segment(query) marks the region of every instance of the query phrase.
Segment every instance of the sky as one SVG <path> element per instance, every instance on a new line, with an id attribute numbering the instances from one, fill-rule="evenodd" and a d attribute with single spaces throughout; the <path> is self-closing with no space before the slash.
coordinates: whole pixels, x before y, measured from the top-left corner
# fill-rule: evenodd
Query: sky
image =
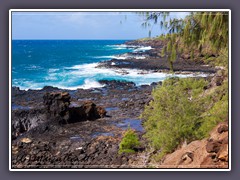
<path id="1" fill-rule="evenodd" d="M 132 12 L 12 12 L 12 39 L 26 39 L 24 40 L 33 39 L 124 39 L 126 40 L 144 38 L 149 36 L 149 30 L 151 30 L 151 38 L 161 34 L 167 32 L 163 30 L 162 31 L 159 25 L 153 25 L 148 28 L 145 28 L 140 25 L 145 21 L 145 17 L 144 17 Z M 170 17 L 184 18 L 187 13 L 183 12 L 176 12 Z"/>

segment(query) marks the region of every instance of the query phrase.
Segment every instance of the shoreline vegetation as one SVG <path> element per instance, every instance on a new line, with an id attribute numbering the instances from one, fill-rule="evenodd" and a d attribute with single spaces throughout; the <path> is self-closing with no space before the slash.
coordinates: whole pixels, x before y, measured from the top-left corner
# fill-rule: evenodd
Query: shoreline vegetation
<path id="1" fill-rule="evenodd" d="M 174 77 L 147 85 L 136 86 L 133 82 L 110 80 L 102 80 L 98 82 L 104 86 L 100 88 L 70 90 L 47 86 L 40 90 L 21 90 L 17 87 L 12 87 L 12 168 L 228 168 L 228 56 L 226 37 L 222 38 L 221 44 L 213 32 L 219 31 L 209 27 L 209 23 L 213 22 L 213 26 L 223 26 L 222 32 L 226 26 L 218 23 L 226 21 L 225 17 L 220 17 L 206 14 L 200 19 L 193 14 L 187 18 L 186 24 L 178 30 L 158 37 L 129 41 L 124 44 L 128 46 L 151 47 L 147 50 L 123 54 L 119 58 L 101 62 L 96 68 L 112 68 L 117 70 L 122 74 L 128 73 L 123 69 L 140 69 L 142 73 L 159 72 L 174 74 L 186 74 L 193 75 L 193 77 L 182 78 Z M 200 26 L 198 31 L 191 30 L 192 24 L 187 23 L 191 17 Z M 157 20 L 162 14 L 153 13 L 148 16 L 148 21 Z M 198 32 L 207 27 L 210 28 L 210 32 L 204 35 Z M 172 22 L 169 27 L 176 27 L 181 22 Z M 203 41 L 197 43 L 194 34 Z M 186 41 L 187 36 L 194 39 Z"/>

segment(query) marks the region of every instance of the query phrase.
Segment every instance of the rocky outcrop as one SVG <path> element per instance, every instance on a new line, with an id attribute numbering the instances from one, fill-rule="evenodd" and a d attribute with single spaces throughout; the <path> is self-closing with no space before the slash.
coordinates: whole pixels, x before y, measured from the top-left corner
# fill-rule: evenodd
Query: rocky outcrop
<path id="1" fill-rule="evenodd" d="M 65 124 L 78 122 L 86 120 L 94 120 L 105 116 L 106 112 L 104 108 L 100 106 L 96 106 L 92 101 L 85 101 L 81 106 L 77 107 L 70 107 L 70 97 L 69 93 L 65 92 L 55 92 L 53 93 L 46 93 L 43 98 L 44 98 L 44 103 L 46 107 L 49 119 L 54 120 L 60 123 L 61 124 Z"/>
<path id="2" fill-rule="evenodd" d="M 23 133 L 12 141 L 12 167 L 15 168 L 122 168 L 133 167 L 130 162 L 132 158 L 128 155 L 119 155 L 118 150 L 122 135 L 129 124 L 123 125 L 125 119 L 136 120 L 139 116 L 145 103 L 151 94 L 152 86 L 144 86 L 138 87 L 133 83 L 129 82 L 107 81 L 101 81 L 107 85 L 102 88 L 70 90 L 57 90 L 46 95 L 46 89 L 53 89 L 50 87 L 43 89 L 45 90 L 26 91 L 21 90 L 14 95 L 14 104 L 29 106 L 33 109 L 41 108 L 41 112 L 38 112 L 30 118 L 26 118 L 30 110 L 26 110 L 26 112 L 23 116 L 29 122 L 38 114 L 44 116 L 46 121 L 31 129 Z M 54 113 L 49 110 L 59 113 L 57 116 L 63 111 L 57 111 L 59 104 L 64 104 L 68 107 L 64 109 L 64 113 L 68 108 L 69 116 L 68 123 L 59 125 L 58 121 L 54 117 Z M 50 117 L 48 113 L 52 114 L 53 119 L 48 119 L 46 116 Z M 68 104 L 68 96 L 71 96 L 69 107 Z M 17 121 L 15 115 L 11 120 Z M 21 109 L 17 109 L 19 113 L 24 111 Z M 43 97 L 45 94 L 45 103 L 43 103 Z M 96 118 L 102 118 L 99 120 L 93 120 Z"/>
<path id="3" fill-rule="evenodd" d="M 70 97 L 69 93 L 63 92 L 55 93 L 47 93 L 43 96 L 44 102 L 46 109 L 48 117 L 48 119 L 55 120 L 56 120 L 61 123 L 67 123 L 70 117 L 69 109 L 70 101 Z"/>
<path id="4" fill-rule="evenodd" d="M 103 107 L 99 106 L 97 106 L 91 101 L 86 101 L 79 107 L 73 107 L 69 108 L 69 111 L 70 117 L 67 121 L 66 123 L 73 123 L 82 121 L 87 120 L 94 120 L 96 119 L 105 117 L 107 112 L 106 111 Z"/>
<path id="5" fill-rule="evenodd" d="M 99 80 L 99 83 L 102 84 L 106 85 L 110 88 L 115 88 L 115 89 L 120 87 L 127 88 L 131 88 L 135 87 L 135 83 L 131 82 L 124 81 L 114 80 L 109 81 L 111 80 Z"/>
<path id="6" fill-rule="evenodd" d="M 65 124 L 72 123 L 89 120 L 94 120 L 106 116 L 106 111 L 102 106 L 97 106 L 91 101 L 87 101 L 83 103 L 77 107 L 70 107 L 70 100 L 71 98 L 68 92 L 54 92 L 52 93 L 47 93 L 43 96 L 43 100 L 45 107 L 36 108 L 28 109 L 21 109 L 13 110 L 11 115 L 12 117 L 12 139 L 16 139 L 20 135 L 28 131 L 37 127 L 45 129 L 49 125 L 44 125 L 40 126 L 40 124 L 48 123 Z"/>
<path id="7" fill-rule="evenodd" d="M 202 140 L 194 141 L 187 145 L 183 147 L 182 147 L 174 152 L 165 156 L 162 163 L 159 166 L 159 168 L 228 168 L 228 122 L 224 122 L 217 125 L 210 134 L 210 138 Z"/>
<path id="8" fill-rule="evenodd" d="M 46 122 L 47 116 L 46 118 L 45 110 L 43 109 L 31 109 L 29 110 L 16 110 L 12 111 L 11 117 L 12 119 L 11 124 L 12 122 L 12 130 L 11 128 L 12 139 L 15 139 L 20 135 L 36 127 L 40 124 Z"/>
<path id="9" fill-rule="evenodd" d="M 131 41 L 124 43 L 128 46 L 138 47 L 145 46 L 150 46 L 153 48 L 149 50 L 131 53 L 127 53 L 127 55 L 124 55 L 124 59 L 114 59 L 106 61 L 99 63 L 98 67 L 102 67 L 118 69 L 128 68 L 133 69 L 147 70 L 151 70 L 159 72 L 169 72 L 170 68 L 168 59 L 165 55 L 163 58 L 161 54 L 162 48 L 167 45 L 167 41 L 163 40 L 156 40 L 152 39 L 150 40 L 141 40 Z M 189 53 L 185 53 L 181 54 L 177 54 L 177 59 L 173 63 L 173 67 L 174 71 L 179 73 L 185 71 L 192 72 L 196 72 L 215 73 L 217 69 L 213 66 L 205 63 L 202 56 L 197 56 L 197 59 L 192 59 Z"/>

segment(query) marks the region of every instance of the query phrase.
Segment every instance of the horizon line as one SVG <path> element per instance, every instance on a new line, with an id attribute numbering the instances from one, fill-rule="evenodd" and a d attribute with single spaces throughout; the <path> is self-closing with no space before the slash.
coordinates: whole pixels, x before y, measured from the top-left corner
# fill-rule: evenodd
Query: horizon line
<path id="1" fill-rule="evenodd" d="M 14 40 L 135 40 L 140 39 L 142 38 L 139 38 L 135 39 L 11 39 Z"/>

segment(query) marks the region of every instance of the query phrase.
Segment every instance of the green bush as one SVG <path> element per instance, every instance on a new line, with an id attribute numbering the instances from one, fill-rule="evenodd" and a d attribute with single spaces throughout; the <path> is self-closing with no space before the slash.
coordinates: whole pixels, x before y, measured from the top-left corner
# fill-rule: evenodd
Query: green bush
<path id="1" fill-rule="evenodd" d="M 215 125 L 222 121 L 226 120 L 226 119 L 228 116 L 228 81 L 225 81 L 223 85 L 217 88 L 208 98 L 212 100 L 210 102 L 212 105 L 208 110 L 204 112 L 202 116 L 204 117 L 202 120 L 201 125 L 196 133 L 197 138 L 207 137 L 208 136 L 210 131 L 212 130 Z"/>
<path id="2" fill-rule="evenodd" d="M 167 153 L 171 152 L 184 141 L 190 142 L 196 139 L 200 139 L 207 136 L 212 127 L 220 121 L 222 121 L 226 118 L 228 110 L 227 108 L 228 104 L 228 99 L 226 91 L 227 87 L 221 86 L 214 91 L 206 95 L 204 93 L 204 88 L 208 82 L 203 79 L 189 78 L 184 79 L 172 78 L 164 81 L 162 86 L 159 86 L 153 90 L 152 94 L 154 101 L 151 101 L 149 105 L 145 107 L 145 109 L 141 116 L 145 121 L 144 125 L 146 132 L 145 136 L 148 141 L 150 146 L 157 150 L 161 150 L 161 153 L 156 155 L 159 159 Z"/>
<path id="3" fill-rule="evenodd" d="M 140 144 L 138 137 L 134 130 L 133 130 L 129 128 L 125 133 L 119 146 L 119 154 L 126 153 L 133 153 L 135 152 L 134 148 L 138 147 Z"/>

